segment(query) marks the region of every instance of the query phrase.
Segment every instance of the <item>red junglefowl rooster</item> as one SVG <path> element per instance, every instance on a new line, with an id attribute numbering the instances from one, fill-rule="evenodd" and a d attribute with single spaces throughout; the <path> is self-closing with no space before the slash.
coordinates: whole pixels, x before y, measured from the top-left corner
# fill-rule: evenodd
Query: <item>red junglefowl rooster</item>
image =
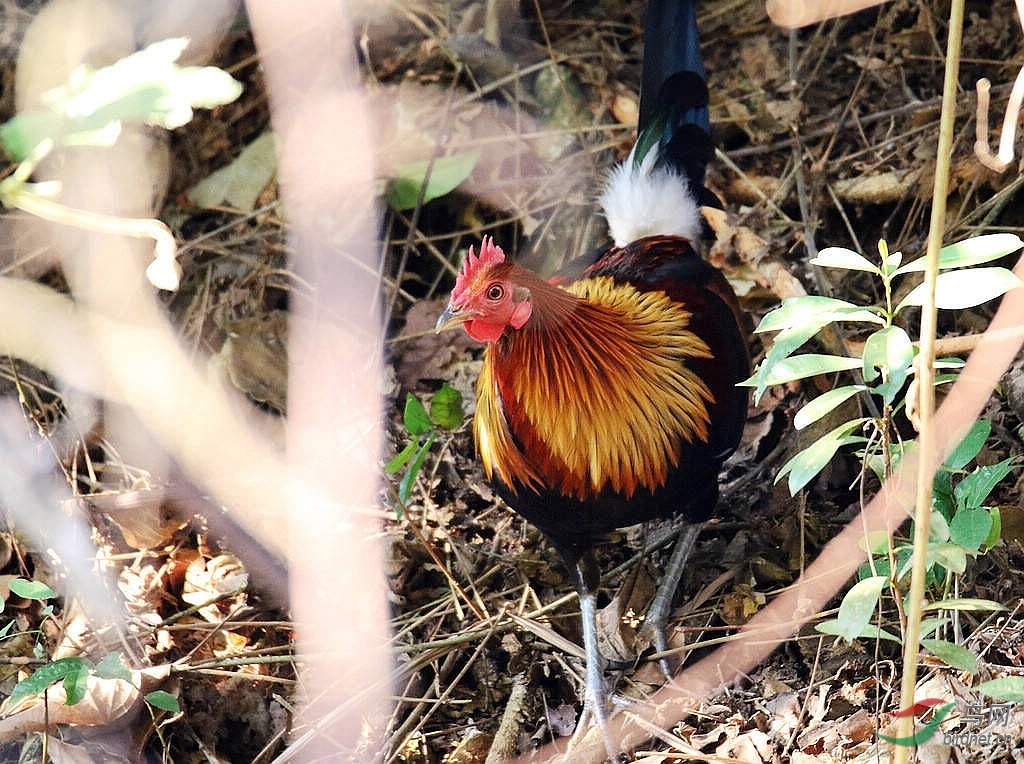
<path id="1" fill-rule="evenodd" d="M 640 134 L 630 157 L 613 170 L 600 200 L 615 243 L 573 262 L 549 282 L 513 262 L 487 237 L 466 259 L 436 330 L 462 324 L 470 336 L 488 345 L 480 378 L 474 428 L 479 457 L 502 499 L 547 535 L 571 569 L 580 598 L 587 663 L 583 723 L 592 713 L 612 754 L 615 748 L 606 731 L 605 663 L 597 645 L 595 592 L 601 577 L 592 546 L 608 530 L 679 514 L 692 521 L 703 521 L 716 506 L 719 468 L 737 446 L 746 417 L 747 392 L 735 384 L 749 376 L 749 363 L 735 296 L 722 274 L 702 260 L 693 247 L 705 231 L 699 203 L 718 202 L 703 185 L 705 165 L 711 153 L 707 111 L 708 95 L 700 59 L 694 1 L 651 0 L 647 14 Z M 688 526 L 680 536 L 663 584 L 646 618 L 658 651 L 666 649 L 664 631 L 672 596 L 700 526 Z"/>

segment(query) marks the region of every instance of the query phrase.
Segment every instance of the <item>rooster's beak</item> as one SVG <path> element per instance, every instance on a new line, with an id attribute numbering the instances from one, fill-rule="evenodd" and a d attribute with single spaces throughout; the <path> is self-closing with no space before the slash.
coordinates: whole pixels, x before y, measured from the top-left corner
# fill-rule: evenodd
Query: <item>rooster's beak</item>
<path id="1" fill-rule="evenodd" d="M 464 312 L 454 306 L 450 303 L 440 315 L 435 326 L 435 333 L 439 333 L 445 330 L 461 324 L 472 318 L 472 312 Z"/>

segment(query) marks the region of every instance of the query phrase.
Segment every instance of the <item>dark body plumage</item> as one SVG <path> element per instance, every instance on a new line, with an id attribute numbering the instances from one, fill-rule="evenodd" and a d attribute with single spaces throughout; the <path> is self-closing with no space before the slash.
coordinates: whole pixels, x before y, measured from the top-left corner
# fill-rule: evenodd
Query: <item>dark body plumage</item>
<path id="1" fill-rule="evenodd" d="M 680 514 L 693 521 L 705 520 L 715 506 L 718 494 L 718 475 L 722 462 L 735 450 L 741 436 L 747 409 L 747 391 L 735 384 L 749 375 L 749 362 L 734 293 L 720 272 L 701 259 L 685 239 L 654 235 L 620 247 L 611 247 L 573 263 L 554 280 L 563 287 L 579 279 L 609 277 L 617 284 L 627 284 L 642 292 L 663 292 L 690 313 L 689 329 L 708 345 L 712 358 L 692 357 L 685 363 L 708 387 L 714 402 L 710 403 L 708 440 L 681 441 L 678 464 L 670 469 L 663 485 L 652 488 L 640 486 L 630 495 L 607 488 L 585 500 L 566 496 L 558 486 L 545 486 L 537 490 L 525 488 L 522 482 L 494 480 L 495 487 L 506 502 L 545 533 L 568 560 L 579 559 L 604 534 L 615 529 L 661 517 Z M 604 378 L 585 380 L 580 384 L 631 384 L 631 369 L 611 368 Z M 582 437 L 599 437 L 598 433 L 582 424 Z M 500 342 L 491 352 L 501 355 Z"/>

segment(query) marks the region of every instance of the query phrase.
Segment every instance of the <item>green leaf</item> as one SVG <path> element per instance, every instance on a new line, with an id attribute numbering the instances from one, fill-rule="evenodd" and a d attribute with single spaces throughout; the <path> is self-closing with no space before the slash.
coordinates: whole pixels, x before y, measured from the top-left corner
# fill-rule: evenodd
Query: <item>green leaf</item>
<path id="1" fill-rule="evenodd" d="M 888 532 L 882 529 L 869 532 L 866 536 L 862 537 L 858 543 L 858 547 L 862 550 L 874 556 L 885 554 L 888 550 L 890 536 Z"/>
<path id="2" fill-rule="evenodd" d="M 232 162 L 208 175 L 187 191 L 187 199 L 199 207 L 212 208 L 226 204 L 235 210 L 249 213 L 253 210 L 260 195 L 272 180 L 277 168 L 275 144 L 273 133 L 267 129 L 244 148 Z"/>
<path id="3" fill-rule="evenodd" d="M 1020 285 L 1020 280 L 1009 269 L 994 267 L 944 273 L 939 274 L 936 281 L 936 306 L 942 309 L 959 310 L 976 306 L 1002 295 L 1009 290 Z M 908 293 L 896 308 L 897 313 L 907 306 L 922 306 L 926 298 L 926 284 L 921 284 Z"/>
<path id="4" fill-rule="evenodd" d="M 426 456 L 434 442 L 436 438 L 436 433 L 431 433 L 420 448 L 408 470 L 400 482 L 398 493 L 402 502 L 406 502 L 411 492 L 412 486 L 421 468 Z"/>
<path id="5" fill-rule="evenodd" d="M 979 236 L 964 240 L 944 247 L 940 250 L 938 267 L 943 270 L 951 268 L 961 268 L 973 266 L 1001 258 L 1022 248 L 1024 243 L 1017 235 L 1006 233 L 998 233 Z M 896 273 L 922 272 L 926 271 L 926 258 L 922 257 L 899 268 Z"/>
<path id="6" fill-rule="evenodd" d="M 431 399 L 429 417 L 437 426 L 447 429 L 454 429 L 460 427 L 464 421 L 463 400 L 461 393 L 444 383 Z"/>
<path id="7" fill-rule="evenodd" d="M 992 526 L 989 534 L 984 543 L 984 550 L 986 551 L 990 549 L 998 543 L 1002 537 L 1002 530 L 1001 513 L 999 507 L 989 507 L 988 510 L 992 519 Z"/>
<path id="8" fill-rule="evenodd" d="M 52 589 L 42 582 L 36 581 L 31 581 L 20 578 L 15 578 L 10 581 L 9 588 L 11 592 L 25 599 L 34 600 L 45 600 L 55 598 L 56 594 Z"/>
<path id="9" fill-rule="evenodd" d="M 805 326 L 796 326 L 783 329 L 775 335 L 766 355 L 755 375 L 758 380 L 754 397 L 755 403 L 759 401 L 768 386 L 767 380 L 773 368 L 781 361 L 790 355 L 818 332 L 821 328 L 816 322 Z"/>
<path id="10" fill-rule="evenodd" d="M 960 546 L 972 554 L 978 552 L 990 534 L 993 520 L 987 509 L 979 508 L 966 508 L 958 510 L 949 525 L 950 537 L 951 542 Z"/>
<path id="11" fill-rule="evenodd" d="M 385 474 L 392 475 L 396 473 L 413 457 L 420 445 L 417 440 L 412 440 L 397 454 L 385 465 Z"/>
<path id="12" fill-rule="evenodd" d="M 983 506 L 990 493 L 1013 469 L 1012 457 L 995 464 L 978 467 L 958 483 L 954 491 L 954 496 L 959 508 L 975 508 Z"/>
<path id="13" fill-rule="evenodd" d="M 41 693 L 55 683 L 64 680 L 70 676 L 75 677 L 74 681 L 77 682 L 79 676 L 83 671 L 88 672 L 92 667 L 92 663 L 87 659 L 80 657 L 70 657 L 56 660 L 40 667 L 29 677 L 18 683 L 12 691 L 8 701 L 8 707 L 13 707 L 24 699 Z M 72 698 L 69 692 L 68 699 Z"/>
<path id="14" fill-rule="evenodd" d="M 888 579 L 883 576 L 874 576 L 860 581 L 853 585 L 844 597 L 840 605 L 836 621 L 836 635 L 841 637 L 850 642 L 859 637 L 870 622 L 875 612 L 882 591 L 888 584 Z"/>
<path id="15" fill-rule="evenodd" d="M 954 573 L 961 574 L 965 572 L 967 563 L 966 553 L 963 547 L 950 543 L 929 543 L 927 553 L 928 565 L 938 564 Z"/>
<path id="16" fill-rule="evenodd" d="M 181 709 L 178 701 L 176 697 L 165 691 L 161 690 L 157 690 L 146 694 L 144 697 L 145 701 L 154 707 L 174 714 L 180 713 Z"/>
<path id="17" fill-rule="evenodd" d="M 98 676 L 105 679 L 121 679 L 127 681 L 132 680 L 132 673 L 124 663 L 121 656 L 118 652 L 110 652 L 95 666 L 95 671 Z"/>
<path id="18" fill-rule="evenodd" d="M 421 402 L 416 396 L 408 392 L 403 417 L 403 423 L 407 431 L 412 435 L 417 436 L 425 434 L 432 429 L 432 422 L 426 410 Z"/>
<path id="19" fill-rule="evenodd" d="M 784 300 L 781 305 L 764 316 L 754 333 L 761 333 L 789 328 L 815 326 L 819 328 L 833 321 L 863 321 L 876 324 L 884 324 L 884 320 L 873 311 L 843 300 L 822 296 L 808 295 Z"/>
<path id="20" fill-rule="evenodd" d="M 0 127 L 0 141 L 12 158 L 19 161 L 28 156 L 34 148 L 48 138 L 59 145 L 111 145 L 119 134 L 123 122 L 143 123 L 173 129 L 191 120 L 193 107 L 209 108 L 235 100 L 242 93 L 242 86 L 227 73 L 213 67 L 181 67 L 174 63 L 188 44 L 187 38 L 175 38 L 157 42 L 106 67 L 96 70 L 84 65 L 73 71 L 67 84 L 49 91 L 47 108 L 22 112 Z"/>
<path id="21" fill-rule="evenodd" d="M 427 160 L 400 165 L 386 196 L 386 202 L 395 210 L 402 211 L 415 208 L 419 202 L 422 190 L 424 203 L 448 194 L 469 176 L 480 157 L 480 152 L 475 150 L 438 158 L 433 161 Z"/>
<path id="22" fill-rule="evenodd" d="M 997 602 L 989 600 L 974 598 L 957 598 L 955 599 L 948 599 L 926 604 L 922 609 L 926 611 L 939 610 L 972 611 L 1004 611 L 1008 608 Z"/>
<path id="23" fill-rule="evenodd" d="M 784 476 L 789 475 L 788 485 L 791 494 L 795 494 L 816 476 L 833 457 L 838 449 L 846 445 L 866 442 L 866 438 L 848 434 L 868 419 L 860 418 L 843 424 L 828 433 L 795 455 L 783 465 L 776 477 L 775 482 L 781 480 Z"/>
<path id="24" fill-rule="evenodd" d="M 794 417 L 793 424 L 796 429 L 802 429 L 830 413 L 851 397 L 869 388 L 863 385 L 851 385 L 835 388 L 826 392 L 810 401 L 801 408 Z"/>
<path id="25" fill-rule="evenodd" d="M 783 359 L 762 375 L 761 369 L 749 378 L 740 383 L 741 386 L 754 387 L 762 384 L 768 386 L 780 384 L 821 374 L 825 374 L 857 368 L 862 366 L 862 359 L 822 354 L 803 354 Z"/>
<path id="26" fill-rule="evenodd" d="M 887 404 L 891 405 L 902 388 L 914 358 L 915 350 L 912 342 L 906 332 L 901 327 L 889 326 L 872 333 L 866 341 L 863 352 L 863 373 L 866 381 L 873 381 L 881 374 L 884 381 L 873 388 L 877 394 L 881 395 Z"/>
<path id="27" fill-rule="evenodd" d="M 995 679 L 982 683 L 975 688 L 985 694 L 999 699 L 1017 703 L 1024 703 L 1024 676 L 1010 676 Z"/>
<path id="28" fill-rule="evenodd" d="M 855 637 L 863 639 L 884 639 L 899 644 L 903 643 L 900 637 L 873 624 L 869 624 Z M 816 631 L 825 634 L 833 636 L 842 636 L 840 622 L 836 619 L 823 622 L 815 626 Z"/>
<path id="29" fill-rule="evenodd" d="M 88 677 L 93 667 L 90 661 L 80 658 L 77 665 L 72 665 L 62 681 L 65 692 L 65 705 L 75 705 L 85 697 L 88 687 Z"/>
<path id="30" fill-rule="evenodd" d="M 923 639 L 919 642 L 937 657 L 948 665 L 959 670 L 972 674 L 978 671 L 977 657 L 964 647 L 944 640 L 928 639 Z"/>
<path id="31" fill-rule="evenodd" d="M 933 509 L 931 514 L 930 531 L 930 539 L 937 542 L 944 543 L 948 541 L 950 535 L 949 526 L 949 522 L 944 514 L 937 510 Z"/>
<path id="32" fill-rule="evenodd" d="M 981 450 L 991 431 L 991 423 L 986 419 L 979 419 L 974 422 L 970 429 L 944 463 L 949 469 L 958 470 L 963 468 L 974 459 Z"/>
<path id="33" fill-rule="evenodd" d="M 922 619 L 920 626 L 920 633 L 922 639 L 928 638 L 929 635 L 935 632 L 946 624 L 949 619 L 944 616 L 939 618 Z"/>
<path id="34" fill-rule="evenodd" d="M 827 247 L 809 262 L 818 266 L 870 272 L 880 276 L 880 269 L 860 254 L 852 250 L 840 247 Z"/>
<path id="35" fill-rule="evenodd" d="M 935 474 L 933 479 L 932 502 L 932 508 L 948 520 L 952 518 L 955 512 L 955 502 L 953 496 L 952 471 L 940 468 Z"/>

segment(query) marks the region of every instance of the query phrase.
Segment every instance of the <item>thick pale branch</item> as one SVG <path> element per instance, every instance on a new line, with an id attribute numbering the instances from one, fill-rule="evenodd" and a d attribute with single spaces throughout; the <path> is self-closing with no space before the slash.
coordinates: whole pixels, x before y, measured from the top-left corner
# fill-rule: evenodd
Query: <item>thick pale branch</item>
<path id="1" fill-rule="evenodd" d="M 84 307 L 42 285 L 17 279 L 0 278 L 0 353 L 25 360 L 57 377 L 65 384 L 90 393 L 104 400 L 127 405 L 194 479 L 228 505 L 245 528 L 283 560 L 286 554 L 281 534 L 273 531 L 289 484 L 282 460 L 260 429 L 248 421 L 240 399 L 194 366 L 167 325 L 142 326 L 124 323 Z"/>

